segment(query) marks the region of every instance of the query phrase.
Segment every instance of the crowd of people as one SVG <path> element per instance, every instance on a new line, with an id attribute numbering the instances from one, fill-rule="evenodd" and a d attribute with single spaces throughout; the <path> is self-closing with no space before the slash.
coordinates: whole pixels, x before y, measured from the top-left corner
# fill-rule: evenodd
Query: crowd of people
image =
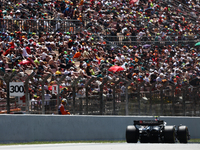
<path id="1" fill-rule="evenodd" d="M 63 1 L 59 0 L 30 0 L 26 1 L 22 0 L 16 0 L 14 1 L 1 1 L 0 18 L 0 70 L 6 73 L 14 71 L 20 72 L 22 77 L 34 71 L 37 76 L 30 81 L 30 99 L 41 99 L 41 86 L 38 87 L 39 79 L 50 73 L 53 77 L 66 75 L 66 79 L 61 84 L 63 88 L 61 92 L 61 97 L 68 97 L 72 96 L 70 85 L 77 78 L 81 75 L 81 80 L 85 79 L 86 81 L 93 77 L 99 77 L 92 83 L 90 94 L 95 94 L 99 92 L 99 86 L 102 82 L 102 78 L 107 77 L 114 81 L 121 76 L 124 80 L 131 81 L 133 85 L 142 81 L 151 84 L 155 82 L 164 82 L 169 81 L 175 85 L 180 80 L 179 84 L 189 84 L 191 80 L 200 76 L 200 56 L 198 44 L 200 32 L 200 20 L 198 12 L 200 8 L 200 4 L 198 0 L 186 0 L 178 1 L 180 5 L 173 6 L 173 1 L 167 0 L 117 0 L 113 1 L 109 0 L 100 1 L 92 0 L 67 0 Z M 110 74 L 107 70 L 113 65 L 121 66 L 124 70 Z M 80 81 L 78 84 L 80 88 L 76 95 L 85 96 L 85 91 L 84 86 L 85 82 Z M 44 93 L 52 95 L 47 99 L 54 97 L 48 87 L 56 82 L 51 82 L 46 84 Z M 2 81 L 2 96 L 6 97 L 5 89 L 5 83 Z M 105 89 L 105 93 L 111 93 L 109 86 Z M 120 93 L 124 93 L 124 86 L 122 86 Z M 64 24 L 69 21 L 71 24 Z M 187 13 L 188 9 L 192 11 Z M 118 38 L 123 36 L 123 39 Z"/>

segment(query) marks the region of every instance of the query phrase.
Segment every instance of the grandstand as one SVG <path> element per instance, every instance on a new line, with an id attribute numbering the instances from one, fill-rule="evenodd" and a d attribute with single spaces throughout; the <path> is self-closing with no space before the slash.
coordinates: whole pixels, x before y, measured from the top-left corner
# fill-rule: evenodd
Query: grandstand
<path id="1" fill-rule="evenodd" d="M 1 113 L 10 113 L 10 109 L 16 109 L 27 113 L 48 114 L 57 113 L 57 108 L 62 98 L 68 98 L 68 104 L 67 108 L 74 114 L 128 115 L 178 115 L 199 116 L 200 112 L 199 95 L 200 55 L 199 50 L 200 22 L 199 15 L 200 4 L 198 0 L 122 0 L 116 1 L 74 0 L 58 1 L 38 0 L 30 1 L 18 0 L 12 1 L 0 0 L 0 49 L 1 91 L 0 110 L 6 110 Z M 5 79 L 12 74 L 11 82 L 25 82 L 25 97 L 9 97 L 8 92 L 8 83 Z M 109 69 L 113 66 L 118 66 L 123 69 L 115 71 Z M 52 88 L 56 84 L 59 92 L 55 94 Z"/>

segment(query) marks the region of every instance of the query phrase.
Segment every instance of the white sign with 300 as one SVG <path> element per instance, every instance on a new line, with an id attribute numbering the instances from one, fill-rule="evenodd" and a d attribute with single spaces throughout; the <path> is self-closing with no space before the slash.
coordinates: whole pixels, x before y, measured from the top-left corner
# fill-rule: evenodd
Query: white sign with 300
<path id="1" fill-rule="evenodd" d="M 24 96 L 24 83 L 22 82 L 10 82 L 9 84 L 9 88 L 10 96 L 20 96 L 18 97 Z"/>

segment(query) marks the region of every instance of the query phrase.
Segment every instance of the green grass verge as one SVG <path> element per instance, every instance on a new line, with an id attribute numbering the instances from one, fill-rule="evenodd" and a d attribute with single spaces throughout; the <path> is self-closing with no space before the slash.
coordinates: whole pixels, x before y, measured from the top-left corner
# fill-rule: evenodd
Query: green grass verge
<path id="1" fill-rule="evenodd" d="M 190 138 L 189 143 L 200 143 L 200 139 L 191 139 Z"/>
<path id="2" fill-rule="evenodd" d="M 32 142 L 18 143 L 14 143 L 0 144 L 0 146 L 13 145 L 22 145 L 37 144 L 58 144 L 73 143 L 124 143 L 127 141 L 123 141 L 123 140 L 121 141 L 36 141 Z M 200 139 L 191 139 L 190 141 L 189 139 L 189 143 L 200 143 Z"/>

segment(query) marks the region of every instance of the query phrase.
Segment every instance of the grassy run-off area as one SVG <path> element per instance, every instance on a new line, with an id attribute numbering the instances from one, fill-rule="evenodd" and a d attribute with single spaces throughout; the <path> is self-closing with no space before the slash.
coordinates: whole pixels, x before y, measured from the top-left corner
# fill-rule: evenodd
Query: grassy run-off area
<path id="1" fill-rule="evenodd" d="M 123 141 L 123 140 L 121 141 L 36 141 L 32 142 L 20 143 L 14 143 L 0 144 L 0 146 L 11 145 L 21 145 L 36 144 L 57 144 L 72 143 L 124 143 L 127 141 Z M 189 143 L 199 143 L 200 145 L 200 139 L 193 139 L 189 140 Z"/>

